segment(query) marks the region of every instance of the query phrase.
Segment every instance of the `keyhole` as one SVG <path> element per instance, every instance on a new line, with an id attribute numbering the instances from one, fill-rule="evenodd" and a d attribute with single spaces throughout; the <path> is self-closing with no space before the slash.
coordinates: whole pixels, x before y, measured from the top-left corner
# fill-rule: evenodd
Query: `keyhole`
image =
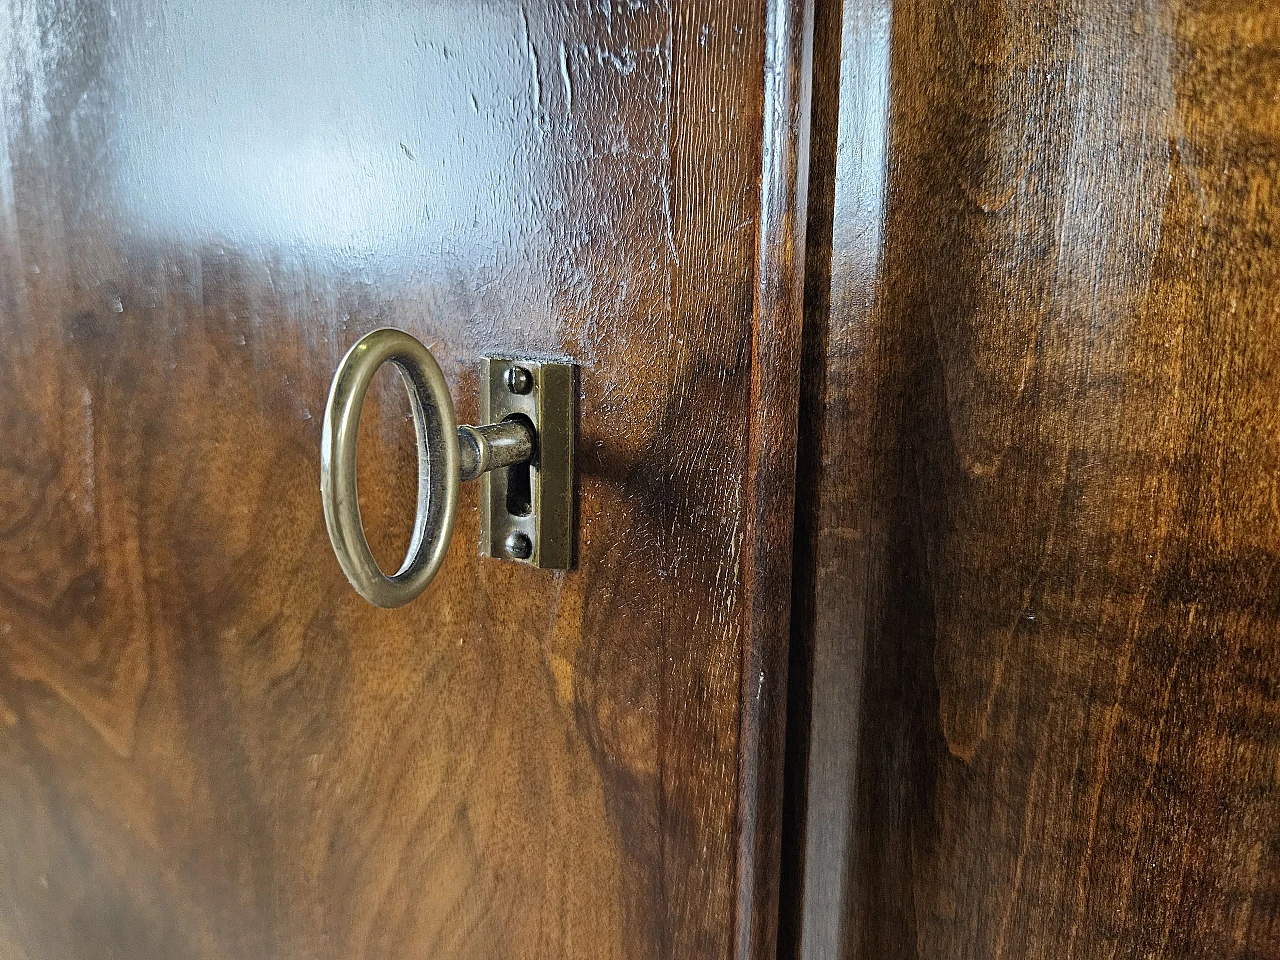
<path id="1" fill-rule="evenodd" d="M 530 515 L 532 508 L 531 463 L 525 462 L 507 468 L 506 487 L 506 508 L 509 515 L 522 517 Z M 507 421 L 519 420 L 525 422 L 532 429 L 532 424 L 527 417 L 513 414 Z"/>

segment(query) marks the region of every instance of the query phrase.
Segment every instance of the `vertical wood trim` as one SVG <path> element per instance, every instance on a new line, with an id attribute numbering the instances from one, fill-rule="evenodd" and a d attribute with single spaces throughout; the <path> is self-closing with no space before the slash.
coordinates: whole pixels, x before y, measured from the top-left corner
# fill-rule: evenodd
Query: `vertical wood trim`
<path id="1" fill-rule="evenodd" d="M 798 421 L 795 527 L 793 553 L 792 625 L 789 654 L 785 776 L 780 888 L 786 892 L 779 905 L 778 960 L 798 960 L 809 951 L 804 935 L 809 914 L 808 812 L 810 807 L 810 747 L 815 728 L 814 673 L 816 656 L 817 586 L 821 570 L 817 553 L 822 524 L 823 452 L 828 444 L 826 395 L 828 386 L 837 146 L 839 140 L 842 22 L 847 7 L 859 5 L 864 0 L 815 0 L 806 240 L 804 312 Z M 832 930 L 843 929 L 838 904 L 823 919 Z M 818 750 L 819 763 L 825 764 L 833 745 L 827 742 Z M 853 753 L 843 743 L 838 748 L 849 758 Z M 839 430 L 839 418 L 830 425 Z"/>
<path id="2" fill-rule="evenodd" d="M 764 57 L 762 163 L 751 369 L 752 373 L 747 492 L 748 523 L 745 578 L 749 593 L 743 657 L 739 782 L 739 860 L 736 956 L 741 960 L 770 960 L 776 955 L 788 658 L 797 425 L 804 284 L 814 0 L 770 0 L 767 7 Z"/>

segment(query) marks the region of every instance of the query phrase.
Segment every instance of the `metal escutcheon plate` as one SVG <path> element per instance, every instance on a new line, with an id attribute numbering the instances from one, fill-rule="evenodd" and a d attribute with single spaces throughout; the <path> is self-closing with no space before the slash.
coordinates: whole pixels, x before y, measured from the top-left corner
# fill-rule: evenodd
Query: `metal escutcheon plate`
<path id="1" fill-rule="evenodd" d="M 494 423 L 521 417 L 532 423 L 538 441 L 532 463 L 493 471 L 481 477 L 481 553 L 545 569 L 571 569 L 575 559 L 575 471 L 574 452 L 577 387 L 576 366 L 570 362 L 487 356 L 482 361 L 481 413 L 483 422 Z"/>

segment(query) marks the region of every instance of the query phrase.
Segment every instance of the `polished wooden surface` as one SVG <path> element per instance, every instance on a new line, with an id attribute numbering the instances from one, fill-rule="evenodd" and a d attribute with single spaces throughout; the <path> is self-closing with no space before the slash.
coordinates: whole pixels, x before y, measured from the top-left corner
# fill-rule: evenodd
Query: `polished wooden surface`
<path id="1" fill-rule="evenodd" d="M 794 177 L 802 90 L 786 86 L 771 126 L 765 123 L 764 49 L 802 50 L 804 14 L 783 3 L 417 4 L 44 0 L 0 4 L 0 770 L 0 956 L 8 960 L 107 958 L 669 958 L 770 956 L 776 879 L 776 827 L 787 592 L 789 528 L 796 372 L 799 273 L 804 227 L 794 190 L 761 194 L 767 151 L 787 147 Z M 325 537 L 318 494 L 318 427 L 330 375 L 346 347 L 383 323 L 413 332 L 440 356 L 465 420 L 476 416 L 478 358 L 486 349 L 569 356 L 582 365 L 580 566 L 566 575 L 478 559 L 476 487 L 466 486 L 454 547 L 434 586 L 409 608 L 379 612 L 346 585 Z M 386 372 L 362 425 L 362 500 L 376 555 L 390 566 L 404 546 L 414 481 L 405 403 Z"/>
<path id="2" fill-rule="evenodd" d="M 749 910 L 743 901 L 738 911 L 750 921 L 740 926 L 739 955 L 774 957 L 777 951 L 779 910 L 789 901 L 792 892 L 780 886 L 786 726 L 767 719 L 787 709 L 796 471 L 796 454 L 806 262 L 806 230 L 815 1 L 771 0 L 767 7 L 764 67 L 764 135 L 755 311 L 752 348 L 751 428 L 747 492 L 751 524 L 745 561 L 749 580 L 756 585 L 748 618 L 751 636 L 743 663 L 743 817 L 739 825 L 744 843 L 739 870 L 756 876 L 754 898 L 775 908 Z M 771 642 L 776 636 L 788 637 L 788 644 Z"/>
<path id="3" fill-rule="evenodd" d="M 1276 199 L 1280 188 L 1280 12 L 1268 4 L 1180 2 L 845 2 L 842 12 L 820 14 L 816 50 L 839 48 L 840 73 L 815 71 L 814 148 L 805 381 L 797 570 L 797 706 L 811 717 L 809 736 L 790 739 L 795 786 L 804 792 L 789 875 L 803 883 L 803 908 L 786 919 L 794 955 L 809 958 L 1259 958 L 1280 956 L 1280 289 Z M 823 165 L 834 170 L 834 190 L 823 193 Z"/>

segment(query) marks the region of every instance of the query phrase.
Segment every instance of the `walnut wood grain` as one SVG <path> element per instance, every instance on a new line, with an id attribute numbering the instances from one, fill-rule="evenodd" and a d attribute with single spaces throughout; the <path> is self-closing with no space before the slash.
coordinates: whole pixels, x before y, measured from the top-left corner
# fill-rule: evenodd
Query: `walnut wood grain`
<path id="1" fill-rule="evenodd" d="M 774 0 L 766 6 L 763 167 L 761 185 L 761 215 L 752 352 L 751 425 L 747 493 L 751 524 L 745 561 L 749 580 L 756 585 L 748 615 L 748 640 L 744 650 L 742 688 L 743 707 L 740 817 L 739 956 L 773 957 L 777 954 L 779 901 L 790 894 L 780 888 L 786 725 L 768 722 L 768 718 L 785 712 L 787 703 L 797 444 L 805 274 L 805 252 L 815 3 L 811 0 Z"/>
<path id="2" fill-rule="evenodd" d="M 843 6 L 840 79 L 814 95 L 839 100 L 833 197 L 812 190 L 810 254 L 829 241 L 828 277 L 811 284 L 805 356 L 822 359 L 807 375 L 802 407 L 818 446 L 800 494 L 803 560 L 814 577 L 797 581 L 801 632 L 797 694 L 813 721 L 791 744 L 807 817 L 795 846 L 805 902 L 790 955 L 812 958 L 955 958 L 1274 957 L 1280 955 L 1280 506 L 1280 319 L 1275 197 L 1280 183 L 1280 16 L 1268 5 L 1153 2 L 886 3 L 852 0 Z"/>
<path id="3" fill-rule="evenodd" d="M 0 4 L 0 652 L 0 955 L 7 960 L 135 958 L 766 958 L 777 887 L 776 826 L 777 760 L 783 698 L 744 703 L 743 691 L 784 689 L 787 563 L 766 548 L 789 542 L 796 369 L 769 385 L 754 365 L 796 361 L 795 265 L 759 248 L 803 227 L 803 187 L 762 210 L 763 150 L 788 145 L 793 173 L 803 153 L 784 116 L 764 140 L 764 52 L 773 10 L 734 0 L 640 4 L 415 4 L 40 0 Z M 401 611 L 377 611 L 348 588 L 326 541 L 318 493 L 319 421 L 330 375 L 347 346 L 384 323 L 413 332 L 439 356 L 464 420 L 476 416 L 478 356 L 490 349 L 570 356 L 581 365 L 579 569 L 559 574 L 479 559 L 476 489 L 465 489 L 453 551 L 428 593 Z M 402 401 L 389 374 L 378 379 L 362 424 L 361 496 L 376 556 L 390 564 L 402 549 L 415 476 Z"/>

